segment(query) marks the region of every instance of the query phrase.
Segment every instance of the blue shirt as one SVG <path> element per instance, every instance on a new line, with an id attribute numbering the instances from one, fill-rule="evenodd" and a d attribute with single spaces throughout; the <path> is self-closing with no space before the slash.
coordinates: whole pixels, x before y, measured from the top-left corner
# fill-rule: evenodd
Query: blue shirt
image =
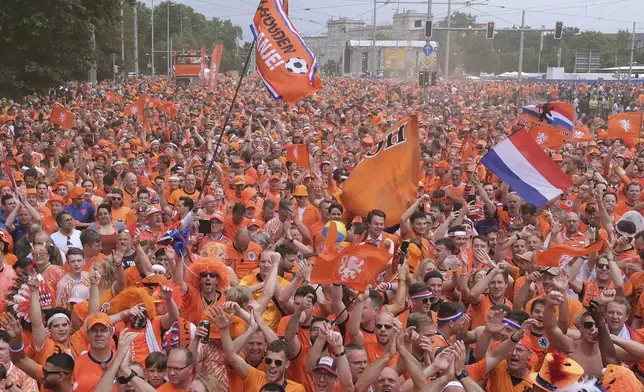
<path id="1" fill-rule="evenodd" d="M 73 207 L 71 204 L 64 207 L 64 211 L 69 212 L 76 221 L 83 223 L 90 223 L 94 221 L 94 217 L 95 211 L 93 205 L 87 202 L 83 201 L 81 205 L 77 208 Z"/>

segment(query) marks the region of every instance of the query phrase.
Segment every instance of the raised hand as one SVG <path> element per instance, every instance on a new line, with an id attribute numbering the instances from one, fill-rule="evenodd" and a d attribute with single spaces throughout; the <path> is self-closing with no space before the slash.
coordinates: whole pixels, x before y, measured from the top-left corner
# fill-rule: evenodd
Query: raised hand
<path id="1" fill-rule="evenodd" d="M 233 301 L 228 301 L 224 302 L 223 307 L 224 311 L 229 314 L 233 314 L 237 315 L 241 309 L 240 305 L 237 303 Z"/>
<path id="2" fill-rule="evenodd" d="M 211 319 L 220 330 L 229 328 L 232 322 L 224 312 L 222 308 L 217 306 L 211 308 L 212 314 Z"/>
<path id="3" fill-rule="evenodd" d="M 0 318 L 0 325 L 1 329 L 5 330 L 11 339 L 17 338 L 22 336 L 22 332 L 23 330 L 19 320 L 14 317 L 11 313 L 5 312 Z"/>
<path id="4" fill-rule="evenodd" d="M 485 331 L 491 334 L 498 334 L 502 331 L 504 327 L 502 321 L 505 316 L 505 312 L 502 310 L 492 310 L 487 314 L 486 318 Z"/>
<path id="5" fill-rule="evenodd" d="M 615 298 L 617 293 L 615 289 L 604 289 L 601 294 L 599 298 L 596 300 L 598 300 L 600 304 L 605 305 L 609 302 L 613 301 Z"/>
<path id="6" fill-rule="evenodd" d="M 459 340 L 454 343 L 453 347 L 455 351 L 454 364 L 454 374 L 456 375 L 461 373 L 465 368 L 465 364 L 467 356 L 465 346 L 463 342 Z"/>
<path id="7" fill-rule="evenodd" d="M 562 304 L 565 299 L 565 298 L 564 294 L 558 291 L 553 290 L 545 296 L 545 300 L 547 304 L 554 305 L 558 305 Z"/>
<path id="8" fill-rule="evenodd" d="M 168 301 L 172 299 L 173 291 L 173 290 L 171 287 L 167 286 L 162 286 L 160 292 L 160 298 L 164 300 L 164 301 Z"/>

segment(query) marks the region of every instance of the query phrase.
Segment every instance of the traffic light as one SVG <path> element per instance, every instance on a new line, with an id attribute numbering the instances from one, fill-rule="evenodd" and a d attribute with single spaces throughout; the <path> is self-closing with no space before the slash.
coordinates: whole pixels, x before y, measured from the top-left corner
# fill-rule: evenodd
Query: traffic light
<path id="1" fill-rule="evenodd" d="M 429 81 L 430 75 L 429 71 L 421 70 L 419 73 L 419 83 L 420 87 L 425 87 L 428 85 Z"/>
<path id="2" fill-rule="evenodd" d="M 563 31 L 563 22 L 556 22 L 554 37 L 554 39 L 562 39 Z"/>
<path id="3" fill-rule="evenodd" d="M 425 38 L 431 38 L 432 36 L 432 20 L 427 20 L 425 26 Z"/>
<path id="4" fill-rule="evenodd" d="M 493 39 L 494 37 L 495 22 L 488 22 L 487 24 L 486 39 Z"/>

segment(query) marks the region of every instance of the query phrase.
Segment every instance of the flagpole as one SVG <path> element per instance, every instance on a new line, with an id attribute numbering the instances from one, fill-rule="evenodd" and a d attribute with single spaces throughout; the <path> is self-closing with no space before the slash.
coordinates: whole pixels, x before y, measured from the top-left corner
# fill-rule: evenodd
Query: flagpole
<path id="1" fill-rule="evenodd" d="M 244 77 L 247 71 L 253 51 L 255 44 L 256 40 L 253 40 L 248 54 L 241 74 L 238 82 L 230 105 L 225 119 L 224 123 L 211 159 L 209 165 L 207 169 L 202 183 L 200 192 L 197 201 L 201 200 L 206 185 L 214 164 L 215 164 L 215 159 L 222 141 L 224 133 L 229 122 L 232 111 L 239 91 Z"/>

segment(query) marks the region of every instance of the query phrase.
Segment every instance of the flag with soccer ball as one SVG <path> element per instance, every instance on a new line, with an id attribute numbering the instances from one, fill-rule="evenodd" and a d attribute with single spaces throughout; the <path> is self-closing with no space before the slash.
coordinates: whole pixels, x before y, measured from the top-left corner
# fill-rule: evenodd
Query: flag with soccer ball
<path id="1" fill-rule="evenodd" d="M 256 61 L 257 67 L 260 77 L 273 98 L 292 103 L 309 96 L 322 88 L 316 57 L 306 44 L 286 14 L 281 0 L 260 0 L 251 26 L 251 30 L 255 39 Z"/>

